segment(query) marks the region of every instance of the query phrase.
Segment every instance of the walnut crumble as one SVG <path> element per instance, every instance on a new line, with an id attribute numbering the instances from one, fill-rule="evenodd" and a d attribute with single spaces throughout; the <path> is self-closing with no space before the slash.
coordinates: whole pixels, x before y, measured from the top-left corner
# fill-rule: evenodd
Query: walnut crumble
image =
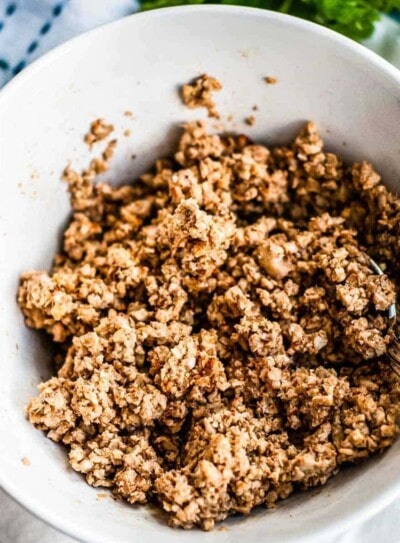
<path id="1" fill-rule="evenodd" d="M 344 464 L 361 461 L 391 445 L 397 433 L 396 418 L 400 406 L 399 385 L 383 357 L 392 340 L 385 312 L 394 299 L 400 259 L 400 199 L 389 193 L 370 164 L 360 163 L 346 168 L 337 156 L 325 151 L 316 127 L 309 122 L 290 146 L 270 149 L 253 143 L 246 137 L 209 135 L 202 123 L 187 124 L 174 157 L 156 162 L 154 170 L 130 185 L 116 187 L 103 182 L 95 183 L 96 167 L 82 173 L 67 172 L 73 214 L 51 272 L 31 271 L 23 274 L 17 298 L 29 327 L 45 330 L 59 347 L 57 375 L 39 386 L 40 394 L 27 405 L 28 419 L 50 438 L 67 446 L 71 465 L 93 486 L 110 488 L 115 495 L 133 503 L 157 502 L 168 513 L 171 526 L 213 528 L 214 524 L 235 513 L 247 514 L 258 505 L 270 507 L 293 492 L 325 483 Z M 377 276 L 369 269 L 367 253 L 394 274 Z"/>
<path id="2" fill-rule="evenodd" d="M 245 123 L 250 126 L 253 126 L 255 124 L 256 120 L 254 115 L 252 115 L 245 118 Z"/>
<path id="3" fill-rule="evenodd" d="M 181 92 L 182 101 L 190 108 L 198 108 L 203 107 L 207 109 L 209 117 L 219 118 L 219 114 L 215 108 L 215 103 L 212 97 L 212 92 L 222 90 L 222 85 L 218 80 L 204 73 L 189 84 L 182 85 Z"/>
<path id="4" fill-rule="evenodd" d="M 90 148 L 96 143 L 103 140 L 109 136 L 114 129 L 114 126 L 111 124 L 107 124 L 104 119 L 99 118 L 91 123 L 89 132 L 84 136 L 84 141 L 88 144 Z"/>

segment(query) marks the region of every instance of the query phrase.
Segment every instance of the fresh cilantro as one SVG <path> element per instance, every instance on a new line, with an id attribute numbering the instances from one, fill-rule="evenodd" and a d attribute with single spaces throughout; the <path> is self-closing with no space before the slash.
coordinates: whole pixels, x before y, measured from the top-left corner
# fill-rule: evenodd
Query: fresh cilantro
<path id="1" fill-rule="evenodd" d="M 356 40 L 362 40 L 370 36 L 374 29 L 374 25 L 380 18 L 381 13 L 393 11 L 400 8 L 400 0 L 144 0 L 141 4 L 141 10 L 147 10 L 157 8 L 187 4 L 199 4 L 206 3 L 243 5 L 273 10 L 295 15 L 315 22 L 333 29 Z"/>

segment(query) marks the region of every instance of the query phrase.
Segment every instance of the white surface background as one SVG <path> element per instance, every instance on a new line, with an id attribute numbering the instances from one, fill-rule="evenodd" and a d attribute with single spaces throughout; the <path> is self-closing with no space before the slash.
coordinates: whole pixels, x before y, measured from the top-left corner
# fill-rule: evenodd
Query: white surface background
<path id="1" fill-rule="evenodd" d="M 60 42 L 76 34 L 121 15 L 125 15 L 134 10 L 134 3 L 129 0 L 87 0 L 70 0 L 70 8 L 69 13 L 57 22 L 56 30 L 46 39 L 35 55 L 36 56 Z M 30 514 L 0 490 L 0 543 L 72 543 L 76 541 L 58 532 Z M 321 543 L 400 543 L 400 499 L 398 501 L 365 523 L 332 540 L 321 541 Z M 367 45 L 395 64 L 400 67 L 400 34 L 399 25 L 388 19 L 384 19 L 380 24 L 374 36 Z M 18 3 L 24 5 L 28 9 L 35 21 L 34 4 L 38 6 L 44 3 L 37 0 L 26 0 Z M 5 42 L 0 40 L 0 56 L 4 55 Z M 9 2 L 0 1 L 0 10 Z M 85 16 L 82 15 L 82 3 L 85 3 Z M 11 44 L 11 32 L 8 28 L 8 39 Z M 15 39 L 16 28 L 14 26 L 13 39 Z M 40 500 L 40 487 L 37 494 Z M 20 53 L 13 51 L 14 56 Z M 35 24 L 39 24 L 38 19 Z"/>

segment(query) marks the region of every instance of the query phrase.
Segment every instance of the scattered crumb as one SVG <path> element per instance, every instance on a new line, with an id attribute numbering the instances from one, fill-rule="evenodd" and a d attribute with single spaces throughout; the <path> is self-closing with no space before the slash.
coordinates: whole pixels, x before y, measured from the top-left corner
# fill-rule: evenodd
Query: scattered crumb
<path id="1" fill-rule="evenodd" d="M 250 125 L 248 126 L 253 126 L 255 123 L 255 117 L 252 115 L 248 117 L 245 120 L 246 124 Z"/>
<path id="2" fill-rule="evenodd" d="M 103 151 L 102 156 L 103 160 L 107 162 L 113 157 L 117 143 L 117 141 L 115 138 L 114 140 L 110 141 L 107 146 L 105 150 Z"/>
<path id="3" fill-rule="evenodd" d="M 110 494 L 104 493 L 98 493 L 96 496 L 97 499 L 99 500 L 106 499 L 109 495 Z"/>
<path id="4" fill-rule="evenodd" d="M 31 462 L 28 457 L 23 457 L 21 460 L 22 464 L 26 466 L 30 466 L 31 464 Z"/>
<path id="5" fill-rule="evenodd" d="M 259 109 L 257 105 L 254 105 L 252 109 L 254 111 L 258 111 L 258 109 Z"/>
<path id="6" fill-rule="evenodd" d="M 227 117 L 227 121 L 230 122 L 233 120 L 233 115 L 231 114 L 230 113 Z"/>
<path id="7" fill-rule="evenodd" d="M 90 167 L 90 171 L 93 171 L 95 175 L 103 173 L 107 171 L 108 169 L 108 164 L 106 160 L 105 161 L 103 157 L 99 158 L 95 158 L 91 160 Z"/>
<path id="8" fill-rule="evenodd" d="M 129 117 L 133 117 L 134 115 L 132 111 L 128 110 L 124 112 L 124 116 Z"/>
<path id="9" fill-rule="evenodd" d="M 219 91 L 222 87 L 221 83 L 216 79 L 206 74 L 204 74 L 193 80 L 191 83 L 183 85 L 181 89 L 181 96 L 184 103 L 190 108 L 198 108 L 203 107 L 207 109 L 209 117 L 219 118 L 219 115 L 215 108 L 215 103 L 212 98 L 212 93 L 215 91 Z"/>
<path id="10" fill-rule="evenodd" d="M 136 154 L 132 154 L 131 157 L 132 160 L 134 160 L 138 157 L 137 156 Z"/>
<path id="11" fill-rule="evenodd" d="M 277 78 L 269 76 L 266 76 L 264 79 L 264 81 L 268 84 L 276 84 L 278 80 L 277 79 Z"/>
<path id="12" fill-rule="evenodd" d="M 79 197 L 83 197 L 83 194 L 86 194 L 87 188 L 85 188 L 95 176 L 108 171 L 109 162 L 113 156 L 117 143 L 116 138 L 108 143 L 105 149 L 100 157 L 93 158 L 88 169 L 79 174 L 71 168 L 70 163 L 68 163 L 62 175 L 62 179 L 68 183 L 70 191 L 73 196 L 79 192 Z M 79 191 L 75 188 L 82 183 L 82 185 Z"/>
<path id="13" fill-rule="evenodd" d="M 130 129 L 125 129 L 123 133 L 124 136 L 127 137 L 131 136 L 132 132 Z"/>
<path id="14" fill-rule="evenodd" d="M 114 126 L 111 124 L 107 124 L 101 117 L 92 122 L 90 126 L 90 130 L 84 137 L 84 141 L 88 144 L 90 148 L 99 141 L 103 140 L 110 135 L 110 133 L 114 130 Z"/>

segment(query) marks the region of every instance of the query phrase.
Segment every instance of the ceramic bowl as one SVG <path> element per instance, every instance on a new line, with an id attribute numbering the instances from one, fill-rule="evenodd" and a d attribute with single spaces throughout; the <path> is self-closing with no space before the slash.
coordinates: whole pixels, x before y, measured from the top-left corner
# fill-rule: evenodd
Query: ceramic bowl
<path id="1" fill-rule="evenodd" d="M 109 499 L 97 500 L 98 489 L 89 488 L 81 476 L 68 469 L 65 451 L 31 426 L 25 419 L 24 408 L 29 398 L 36 394 L 36 385 L 51 374 L 50 349 L 40 334 L 26 328 L 15 300 L 19 274 L 26 269 L 48 269 L 70 210 L 66 187 L 59 175 L 69 160 L 76 168 L 88 163 L 90 153 L 82 138 L 92 120 L 100 116 L 115 124 L 119 145 L 106 179 L 115 182 L 134 178 L 171 147 L 184 120 L 203 117 L 205 112 L 183 108 L 177 93 L 178 85 L 206 72 L 218 78 L 225 87 L 216 97 L 222 119 L 216 129 L 248 132 L 255 139 L 266 143 L 287 141 L 307 119 L 313 119 L 319 126 L 327 147 L 342 154 L 346 160 L 372 160 L 389 186 L 397 188 L 400 177 L 400 73 L 369 50 L 331 31 L 298 19 L 262 10 L 217 6 L 191 6 L 134 15 L 79 37 L 51 52 L 17 77 L 0 93 L 0 415 L 0 483 L 7 492 L 43 520 L 87 543 L 110 543 L 195 542 L 230 543 L 244 539 L 247 543 L 321 541 L 324 535 L 342 531 L 381 509 L 400 493 L 399 441 L 386 453 L 358 467 L 344 471 L 321 489 L 296 495 L 271 512 L 261 508 L 250 516 L 230 519 L 209 535 L 197 530 L 189 532 L 169 529 L 151 508 L 131 506 Z M 256 124 L 250 128 L 243 123 L 256 104 Z M 277 85 L 266 85 L 263 76 L 277 77 Z M 133 133 L 129 138 L 122 135 L 127 128 Z M 126 110 L 134 112 L 134 117 L 123 116 Z M 20 459 L 29 458 L 29 467 Z"/>

